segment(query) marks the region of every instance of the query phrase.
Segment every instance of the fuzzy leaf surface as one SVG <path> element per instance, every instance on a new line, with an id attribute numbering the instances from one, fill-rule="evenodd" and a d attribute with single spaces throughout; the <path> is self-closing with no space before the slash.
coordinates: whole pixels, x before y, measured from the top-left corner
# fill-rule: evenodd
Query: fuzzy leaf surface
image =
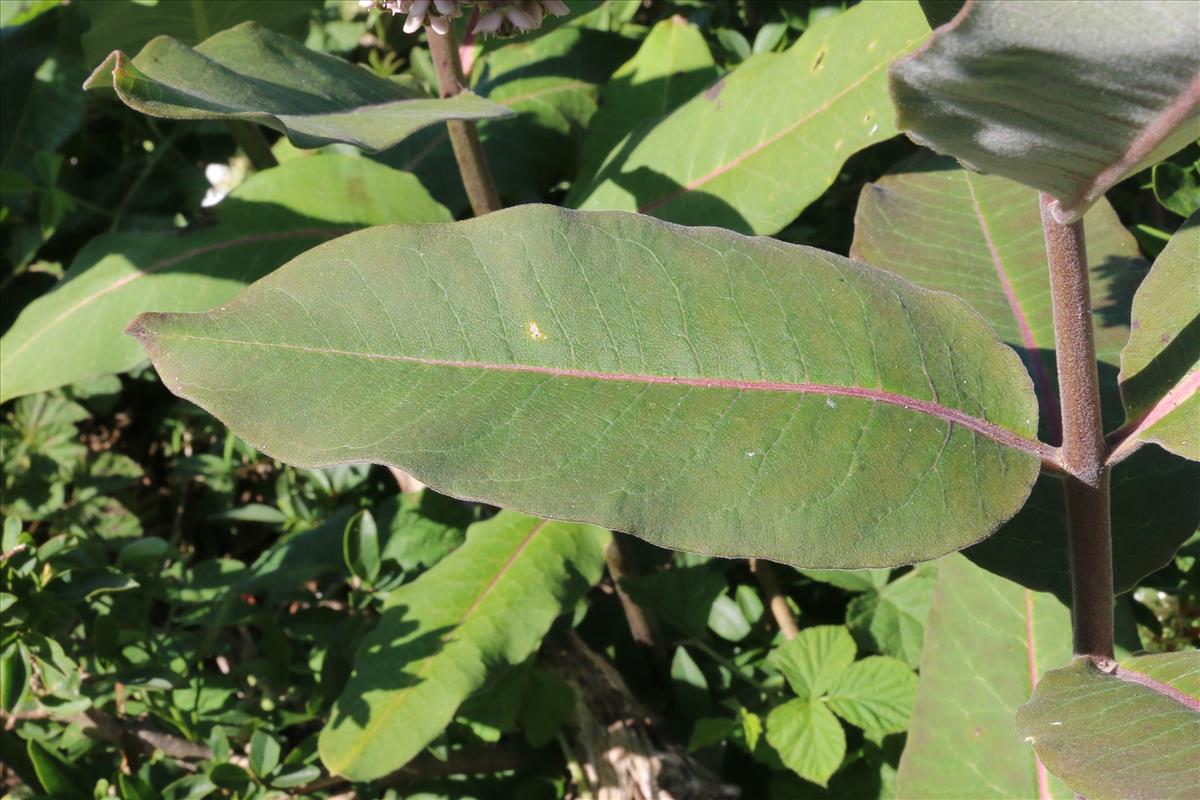
<path id="1" fill-rule="evenodd" d="M 342 141 L 372 152 L 387 149 L 421 128 L 446 120 L 472 120 L 508 116 L 512 111 L 467 92 L 445 99 L 423 97 L 405 87 L 331 55 L 309 50 L 298 42 L 250 21 L 212 36 L 193 48 L 167 36 L 155 37 L 134 58 L 116 50 L 99 65 L 84 85 L 85 90 L 111 86 L 125 105 L 150 116 L 173 119 L 210 119 L 243 120 L 265 125 L 287 135 L 296 147 L 313 148 Z"/>
<path id="2" fill-rule="evenodd" d="M 319 739 L 321 759 L 332 772 L 359 781 L 376 779 L 404 765 L 442 732 L 464 700 L 484 684 L 493 670 L 522 663 L 536 649 L 553 621 L 601 577 L 609 532 L 589 526 L 540 520 L 506 511 L 471 527 L 465 544 L 423 575 L 390 593 L 377 627 L 362 641 L 352 674 Z"/>
<path id="3" fill-rule="evenodd" d="M 1052 214 L 1062 223 L 1076 220 L 1120 180 L 1172 154 L 1200 135 L 1200 16 L 1191 3 L 1154 0 L 1129 5 L 1088 0 L 1064 0 L 1052 3 L 998 3 L 969 0 L 951 22 L 937 30 L 924 48 L 893 65 L 889 75 L 899 128 L 919 144 L 955 157 L 981 171 L 1010 178 L 1056 197 Z"/>
<path id="4" fill-rule="evenodd" d="M 586 209 L 636 210 L 682 224 L 713 224 L 745 232 L 771 234 L 782 229 L 830 186 L 849 155 L 896 134 L 885 84 L 887 64 L 917 46 L 930 30 L 916 2 L 868 2 L 815 24 L 785 53 L 759 53 L 649 129 L 638 131 L 622 142 L 587 185 L 579 184 L 567 198 L 567 204 Z"/>
<path id="5" fill-rule="evenodd" d="M 1034 753 L 1017 733 L 1013 715 L 1029 697 L 1037 680 L 1046 670 L 1071 660 L 1070 611 L 1050 595 L 1031 591 L 977 567 L 962 557 L 952 556 L 939 561 L 937 583 L 925 633 L 919 681 L 907 744 L 898 771 L 897 798 L 916 800 L 1074 798 L 1072 793 L 1039 765 Z"/>
<path id="6" fill-rule="evenodd" d="M 1183 800 L 1195 796 L 1200 767 L 1200 651 L 1188 651 L 1130 657 L 1110 671 L 1100 669 L 1091 659 L 1081 659 L 1043 676 L 1031 701 L 1018 711 L 1016 722 L 1021 735 L 1030 741 L 1048 768 L 1075 791 L 1093 800 L 1126 800 L 1130 798 L 1154 798 L 1158 800 Z"/>
<path id="7" fill-rule="evenodd" d="M 144 361 L 144 352 L 121 332 L 136 315 L 149 309 L 185 311 L 207 309 L 232 297 L 238 290 L 319 243 L 364 226 L 395 222 L 448 222 L 450 213 L 431 199 L 414 177 L 360 158 L 326 155 L 297 159 L 250 177 L 216 208 L 216 223 L 181 232 L 175 231 L 104 234 L 83 247 L 58 287 L 29 304 L 0 340 L 0 401 L 105 374 L 130 370 Z"/>
<path id="8" fill-rule="evenodd" d="M 307 252 L 221 308 L 201 315 L 147 314 L 131 324 L 170 389 L 212 411 L 248 441 L 287 462 L 305 466 L 367 460 L 399 466 L 445 494 L 476 498 L 541 516 L 586 521 L 633 533 L 662 546 L 726 556 L 759 556 L 812 567 L 841 568 L 894 565 L 932 558 L 984 538 L 1021 506 L 1048 450 L 1032 439 L 1037 423 L 1036 401 L 1019 360 L 963 302 L 833 254 L 715 229 L 687 229 L 632 214 L 523 206 L 454 225 L 377 227 Z M 727 491 L 711 492 L 714 475 Z"/>
<path id="9" fill-rule="evenodd" d="M 903 161 L 879 180 L 863 187 L 856 212 L 851 257 L 890 270 L 923 287 L 949 292 L 966 300 L 987 319 L 1001 339 L 1019 351 L 1035 384 L 1042 413 L 1043 438 L 1057 444 L 1061 439 L 1053 323 L 1046 256 L 1037 191 L 1005 178 L 974 173 L 957 166 L 952 158 L 924 153 Z M 1115 370 L 1129 333 L 1130 304 L 1138 282 L 1148 269 L 1131 234 L 1124 228 L 1111 206 L 1103 199 L 1084 217 L 1097 354 L 1101 367 L 1103 412 L 1110 428 L 1116 428 L 1122 415 Z"/>
<path id="10" fill-rule="evenodd" d="M 1144 443 L 1151 442 L 1192 461 L 1200 461 L 1200 214 L 1194 214 L 1180 228 L 1157 259 L 1133 300 L 1133 329 L 1121 357 L 1120 383 L 1127 414 L 1126 437 L 1113 453 L 1112 460 L 1119 460 Z"/>

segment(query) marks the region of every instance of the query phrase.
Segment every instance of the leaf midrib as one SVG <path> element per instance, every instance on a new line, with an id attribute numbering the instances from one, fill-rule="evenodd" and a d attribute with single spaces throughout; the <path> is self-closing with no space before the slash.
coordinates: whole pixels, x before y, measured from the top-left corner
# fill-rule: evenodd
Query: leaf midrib
<path id="1" fill-rule="evenodd" d="M 1057 462 L 1057 448 L 1024 437 L 998 425 L 938 403 L 883 390 L 815 383 L 801 383 L 690 376 L 675 376 L 597 371 L 526 364 L 441 359 L 282 343 L 252 341 L 167 332 L 157 333 L 147 329 L 146 323 L 157 315 L 140 315 L 126 331 L 148 346 L 150 340 L 169 338 L 220 344 L 267 348 L 314 354 L 429 366 L 549 375 L 553 377 L 618 382 L 688 386 L 700 388 L 829 395 L 880 402 L 937 418 L 951 425 L 958 424 L 1001 445 L 1051 463 Z"/>
<path id="2" fill-rule="evenodd" d="M 537 522 L 479 594 L 471 602 L 454 625 L 452 631 L 441 638 L 446 643 L 452 632 L 461 629 L 505 576 L 534 539 L 550 521 L 542 519 Z M 362 730 L 353 743 L 346 751 L 347 755 L 341 762 L 342 767 L 355 761 L 372 741 L 373 734 L 397 708 L 403 704 L 409 694 L 422 683 L 418 680 L 398 692 L 388 699 Z M 411 676 L 418 679 L 422 678 L 444 651 L 440 650 L 425 658 Z M 334 768 L 327 756 L 325 761 L 332 771 L 340 773 L 340 767 Z"/>

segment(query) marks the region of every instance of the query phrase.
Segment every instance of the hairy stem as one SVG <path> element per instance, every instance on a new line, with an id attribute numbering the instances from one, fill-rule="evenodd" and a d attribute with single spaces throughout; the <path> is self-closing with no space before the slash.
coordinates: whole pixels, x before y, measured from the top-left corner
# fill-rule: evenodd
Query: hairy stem
<path id="1" fill-rule="evenodd" d="M 1049 266 L 1060 398 L 1063 420 L 1062 466 L 1066 472 L 1064 490 L 1068 521 L 1068 536 L 1072 591 L 1072 615 L 1075 655 L 1111 659 L 1113 655 L 1113 589 L 1109 486 L 1109 471 L 1106 466 L 1083 222 L 1061 225 L 1051 216 L 1052 197 L 1043 193 L 1040 199 Z"/>
<path id="2" fill-rule="evenodd" d="M 773 567 L 769 562 L 758 559 L 750 559 L 750 568 L 757 579 L 767 599 L 772 614 L 781 632 L 787 640 L 795 639 L 799 631 L 795 618 L 782 591 Z"/>
<path id="3" fill-rule="evenodd" d="M 475 122 L 451 120 L 446 122 L 452 146 L 466 192 L 475 217 L 501 209 L 501 205 L 491 172 L 483 151 Z M 438 76 L 440 96 L 444 98 L 459 94 L 466 88 L 459 53 L 455 42 L 453 28 L 444 35 L 429 29 L 427 33 L 432 59 Z"/>

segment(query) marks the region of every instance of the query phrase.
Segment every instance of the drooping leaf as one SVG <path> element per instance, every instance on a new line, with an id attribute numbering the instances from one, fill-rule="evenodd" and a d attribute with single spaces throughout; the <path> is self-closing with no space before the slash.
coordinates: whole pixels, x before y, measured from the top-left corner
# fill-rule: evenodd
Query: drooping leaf
<path id="1" fill-rule="evenodd" d="M 1154 798 L 1164 800 L 1184 800 L 1195 795 L 1200 767 L 1200 651 L 1185 651 L 1132 657 L 1105 669 L 1085 657 L 1043 676 L 1031 701 L 1020 708 L 1015 722 L 1022 736 L 1031 743 L 1047 767 L 1072 789 L 1090 800 L 1126 800 L 1130 798 Z"/>
<path id="2" fill-rule="evenodd" d="M 634 47 L 633 40 L 613 33 L 569 27 L 547 33 L 529 41 L 513 41 L 483 54 L 476 63 L 471 76 L 471 89 L 480 96 L 511 111 L 515 116 L 483 121 L 476 127 L 500 196 L 514 204 L 539 200 L 555 185 L 574 178 L 578 169 L 580 140 L 599 128 L 592 118 L 597 110 L 601 88 Z M 425 129 L 378 157 L 387 164 L 416 174 L 434 197 L 457 213 L 468 205 L 445 125 Z"/>
<path id="3" fill-rule="evenodd" d="M 915 669 L 919 664 L 924 632 L 936 576 L 936 568 L 931 564 L 925 564 L 876 590 L 868 591 L 851 600 L 847 607 L 846 620 L 856 639 L 883 653 L 903 660 Z"/>
<path id="4" fill-rule="evenodd" d="M 387 149 L 419 129 L 441 121 L 502 117 L 511 114 L 510 110 L 466 92 L 449 99 L 427 98 L 399 83 L 388 80 L 334 56 L 307 49 L 301 43 L 249 21 L 216 34 L 193 48 L 167 35 L 154 38 L 133 58 L 117 49 L 101 63 L 83 86 L 87 89 L 111 87 L 127 106 L 151 116 L 173 119 L 216 119 L 253 121 L 284 133 L 296 147 L 311 148 L 337 142 L 349 143 L 372 152 Z"/>
<path id="5" fill-rule="evenodd" d="M 1050 595 L 1036 593 L 983 570 L 958 555 L 938 562 L 938 579 L 926 630 L 917 695 L 906 746 L 899 766 L 897 797 L 906 800 L 962 800 L 966 798 L 1073 798 L 1073 794 L 1039 765 L 1034 753 L 1017 733 L 1014 718 L 1017 708 L 1029 698 L 1034 683 L 1046 670 L 1069 661 L 1071 654 L 1070 612 Z"/>
<path id="6" fill-rule="evenodd" d="M 883 735 L 905 731 L 908 726 L 917 687 L 917 676 L 910 667 L 900 660 L 887 656 L 872 656 L 854 662 L 838 678 L 828 690 L 829 708 L 840 717 L 870 734 Z"/>
<path id="7" fill-rule="evenodd" d="M 392 463 L 442 491 L 548 516 L 591 521 L 636 534 L 660 545 L 711 554 L 762 557 L 825 568 L 892 565 L 930 558 L 979 540 L 1020 507 L 1048 451 L 1030 438 L 1036 427 L 1036 402 L 1019 361 L 963 303 L 832 254 L 714 229 L 683 229 L 642 216 L 525 206 L 449 226 L 380 227 L 302 255 L 222 308 L 203 315 L 144 314 L 130 328 L 149 350 L 167 387 L 211 410 L 249 442 L 286 461 L 307 466 L 353 460 Z M 711 492 L 712 475 L 722 475 L 723 492 Z M 457 265 L 443 275 L 435 264 Z"/>
<path id="8" fill-rule="evenodd" d="M 984 172 L 1010 178 L 1055 196 L 1053 215 L 1060 222 L 1074 221 L 1121 179 L 1173 153 L 1200 135 L 1200 17 L 1189 3 L 1149 0 L 1130 5 L 1088 0 L 1063 0 L 1051 3 L 998 3 L 969 0 L 965 9 L 933 35 L 922 50 L 896 63 L 890 70 L 898 127 L 920 144 L 958 158 Z"/>
<path id="9" fill-rule="evenodd" d="M 853 640 L 845 627 L 829 625 L 812 627 L 801 630 L 794 639 L 786 641 L 771 653 L 771 662 L 784 676 L 793 690 L 802 699 L 816 701 L 836 684 L 853 662 L 856 648 Z"/>
<path id="10" fill-rule="evenodd" d="M 1144 448 L 1113 468 L 1110 486 L 1114 590 L 1119 593 L 1133 590 L 1141 579 L 1169 563 L 1178 549 L 1200 526 L 1200 465 L 1176 457 L 1157 448 Z M 994 535 L 962 552 L 978 565 L 1036 591 L 1049 591 L 1067 604 L 1070 596 L 1067 520 L 1060 479 L 1043 475 L 1037 481 L 1026 505 Z"/>
<path id="11" fill-rule="evenodd" d="M 590 121 L 582 145 L 579 171 L 575 182 L 585 183 L 590 180 L 607 156 L 628 132 L 673 110 L 713 81 L 719 74 L 703 35 L 697 26 L 678 15 L 654 24 L 634 56 L 614 72 L 610 80 L 601 89 L 602 104 Z"/>
<path id="12" fill-rule="evenodd" d="M 170 36 L 187 45 L 196 44 L 223 30 L 251 21 L 277 32 L 303 39 L 311 16 L 320 4 L 314 0 L 289 0 L 285 2 L 262 2 L 258 0 L 190 0 L 186 3 L 169 0 L 151 3 L 138 2 L 134 0 L 90 0 L 80 5 L 91 21 L 91 26 L 82 36 L 84 59 L 94 64 L 116 49 L 130 52 L 138 49 L 157 36 Z"/>
<path id="13" fill-rule="evenodd" d="M 1133 329 L 1121 357 L 1120 381 L 1127 421 L 1123 429 L 1124 438 L 1110 457 L 1110 461 L 1119 461 L 1144 443 L 1151 442 L 1188 459 L 1200 462 L 1200 305 L 1197 301 L 1197 289 L 1200 285 L 1200 214 L 1195 214 L 1186 221 L 1157 259 L 1133 301 Z"/>
<path id="14" fill-rule="evenodd" d="M 895 134 L 885 84 L 885 66 L 917 45 L 929 32 L 917 2 L 866 3 L 816 23 L 785 53 L 759 53 L 646 131 L 639 130 L 619 145 L 589 184 L 574 187 L 566 203 L 585 209 L 637 210 L 678 223 L 714 225 L 761 234 L 778 232 L 827 189 L 850 154 Z"/>
<path id="15" fill-rule="evenodd" d="M 838 720 L 825 704 L 804 699 L 794 699 L 774 708 L 766 719 L 766 739 L 778 752 L 785 765 L 802 777 L 822 786 L 826 785 L 830 777 L 842 762 L 846 750 L 845 734 Z"/>
<path id="16" fill-rule="evenodd" d="M 413 177 L 364 159 L 326 155 L 292 161 L 252 176 L 217 207 L 217 223 L 182 232 L 105 234 L 85 246 L 57 288 L 29 305 L 0 340 L 0 400 L 57 387 L 98 375 L 128 370 L 145 360 L 140 348 L 120 333 L 134 316 L 149 309 L 199 310 L 224 301 L 244 286 L 315 245 L 361 226 L 394 222 L 448 221 L 449 213 L 430 198 Z"/>
<path id="17" fill-rule="evenodd" d="M 465 544 L 419 578 L 391 592 L 378 625 L 365 639 L 356 658 L 354 671 L 320 737 L 320 756 L 329 770 L 357 781 L 378 778 L 402 766 L 442 732 L 462 702 L 484 683 L 492 669 L 522 663 L 537 647 L 553 620 L 601 576 L 609 533 L 589 526 L 545 521 L 503 511 L 492 519 L 472 526 Z"/>
<path id="18" fill-rule="evenodd" d="M 919 285 L 956 294 L 985 316 L 999 336 L 1023 356 L 1039 397 L 1044 438 L 1055 444 L 1061 441 L 1053 325 L 1047 264 L 1037 192 L 1005 178 L 968 172 L 949 158 L 924 153 L 900 163 L 881 179 L 863 187 L 856 212 L 851 257 L 892 271 Z M 1114 371 L 1129 333 L 1129 311 L 1135 288 L 1148 267 L 1139 255 L 1137 243 L 1103 199 L 1084 218 L 1097 354 L 1101 364 L 1103 410 L 1110 429 L 1119 425 L 1121 409 Z"/>

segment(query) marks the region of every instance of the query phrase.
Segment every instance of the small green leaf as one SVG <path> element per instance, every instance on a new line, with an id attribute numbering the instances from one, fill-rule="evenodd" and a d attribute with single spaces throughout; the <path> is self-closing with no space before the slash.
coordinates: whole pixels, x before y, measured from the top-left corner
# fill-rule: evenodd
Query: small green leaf
<path id="1" fill-rule="evenodd" d="M 1119 461 L 1145 442 L 1154 442 L 1177 455 L 1200 462 L 1200 304 L 1196 303 L 1196 288 L 1200 283 L 1200 213 L 1186 220 L 1156 260 L 1150 273 L 1139 288 L 1133 302 L 1132 331 L 1121 357 L 1120 385 L 1126 409 L 1126 422 L 1122 429 L 1123 439 L 1110 456 L 1110 462 Z"/>
<path id="2" fill-rule="evenodd" d="M 519 716 L 521 729 L 530 745 L 536 748 L 545 746 L 554 740 L 559 731 L 575 712 L 576 694 L 568 683 L 553 673 L 535 668 L 524 695 Z"/>
<path id="3" fill-rule="evenodd" d="M 265 778 L 273 772 L 280 762 L 281 748 L 279 741 L 262 729 L 257 729 L 251 737 L 248 756 L 250 768 L 254 774 L 261 778 Z"/>
<path id="4" fill-rule="evenodd" d="M 118 50 L 97 67 L 84 86 L 85 90 L 111 86 L 126 105 L 151 116 L 172 119 L 219 119 L 252 121 L 285 133 L 294 146 L 307 149 L 344 141 L 374 153 L 389 148 L 420 128 L 446 120 L 478 120 L 512 115 L 511 110 L 466 92 L 447 99 L 426 98 L 403 86 L 336 57 L 311 50 L 296 41 L 249 21 L 212 36 L 193 48 L 166 35 L 153 39 L 133 58 Z"/>
<path id="5" fill-rule="evenodd" d="M 815 701 L 827 693 L 854 661 L 856 646 L 847 629 L 842 626 L 817 626 L 801 630 L 795 638 L 782 644 L 773 651 L 770 658 L 775 667 L 782 673 L 800 698 Z"/>
<path id="6" fill-rule="evenodd" d="M 723 744 L 726 740 L 737 727 L 737 720 L 723 717 L 705 717 L 696 721 L 687 745 L 688 751 L 693 752 L 697 750 Z"/>
<path id="7" fill-rule="evenodd" d="M 858 641 L 865 642 L 867 647 L 903 660 L 915 669 L 919 664 L 925 627 L 935 583 L 936 569 L 932 564 L 923 564 L 877 591 L 868 592 L 852 599 L 847 608 L 846 622 Z"/>
<path id="8" fill-rule="evenodd" d="M 345 563 L 350 572 L 369 584 L 373 582 L 378 575 L 381 563 L 378 531 L 374 518 L 369 510 L 362 510 L 355 514 L 346 524 L 343 541 L 343 552 Z"/>
<path id="9" fill-rule="evenodd" d="M 471 527 L 465 544 L 425 573 L 390 593 L 378 626 L 362 641 L 352 674 L 321 735 L 319 746 L 322 760 L 331 771 L 358 781 L 371 780 L 400 768 L 442 732 L 464 700 L 485 683 L 490 673 L 504 666 L 522 663 L 536 649 L 555 618 L 574 603 L 601 575 L 610 533 L 590 526 L 546 521 L 503 511 L 494 518 Z"/>
<path id="10" fill-rule="evenodd" d="M 711 705 L 711 695 L 708 682 L 703 672 L 685 647 L 681 646 L 676 648 L 672 661 L 671 670 L 672 683 L 679 706 L 695 713 L 706 713 Z"/>
<path id="11" fill-rule="evenodd" d="M 30 675 L 28 659 L 26 652 L 18 642 L 11 642 L 0 655 L 0 707 L 6 712 L 13 711 L 26 689 Z"/>
<path id="12" fill-rule="evenodd" d="M 1135 656 L 1108 668 L 1099 668 L 1090 658 L 1077 658 L 1070 666 L 1047 673 L 1041 678 L 1030 702 L 1020 708 L 1016 718 L 1017 729 L 1025 740 L 1031 743 L 1046 767 L 1076 792 L 1092 800 L 1126 800 L 1130 798 L 1186 798 L 1195 794 L 1200 753 L 1200 651 Z"/>
<path id="13" fill-rule="evenodd" d="M 788 27 L 786 23 L 780 22 L 773 22 L 762 25 L 757 32 L 753 45 L 753 54 L 773 51 L 783 39 Z"/>
<path id="14" fill-rule="evenodd" d="M 87 796 L 82 789 L 86 784 L 81 775 L 76 774 L 75 769 L 63 761 L 49 749 L 33 738 L 27 741 L 27 752 L 34 769 L 35 774 L 43 789 L 44 794 L 57 798 L 86 800 Z"/>
<path id="15" fill-rule="evenodd" d="M 733 642 L 740 641 L 750 634 L 751 628 L 738 603 L 722 592 L 714 601 L 709 613 L 708 622 L 709 629 L 725 640 Z"/>
<path id="16" fill-rule="evenodd" d="M 779 754 L 785 765 L 802 777 L 823 786 L 842 763 L 846 747 L 844 730 L 834 715 L 822 702 L 812 702 L 803 698 L 789 701 L 773 709 L 766 720 L 766 739 Z"/>
<path id="17" fill-rule="evenodd" d="M 309 783 L 321 776 L 320 768 L 314 765 L 305 765 L 297 768 L 282 770 L 280 774 L 271 780 L 270 785 L 275 788 L 286 789 L 299 787 Z"/>
<path id="18" fill-rule="evenodd" d="M 621 579 L 621 588 L 639 605 L 652 611 L 662 619 L 688 637 L 702 636 L 710 619 L 712 606 L 724 590 L 725 580 L 720 573 L 705 565 L 672 569 L 636 576 L 626 576 Z"/>
<path id="19" fill-rule="evenodd" d="M 738 61 L 745 61 L 752 53 L 751 45 L 742 33 L 733 29 L 721 28 L 716 31 L 717 38 L 723 48 Z"/>
<path id="20" fill-rule="evenodd" d="M 1194 164 L 1186 168 L 1170 162 L 1163 162 L 1154 166 L 1152 173 L 1152 186 L 1155 197 L 1163 207 L 1183 217 L 1188 217 L 1200 210 L 1200 166 Z"/>
<path id="21" fill-rule="evenodd" d="M 855 662 L 844 671 L 829 690 L 828 699 L 829 707 L 843 719 L 870 734 L 879 735 L 902 732 L 907 729 L 916 693 L 917 677 L 911 668 L 903 662 L 887 656 L 871 656 Z"/>
<path id="22" fill-rule="evenodd" d="M 891 67 L 891 87 L 897 110 L 897 125 L 918 143 L 956 157 L 980 171 L 1010 178 L 1057 197 L 1053 213 L 1060 223 L 1076 220 L 1115 183 L 1180 149 L 1200 135 L 1195 81 L 1200 68 L 1200 16 L 1190 4 L 1150 0 L 1133 4 L 1080 0 L 1048 3 L 971 3 L 949 24 L 938 29 L 921 50 Z"/>

